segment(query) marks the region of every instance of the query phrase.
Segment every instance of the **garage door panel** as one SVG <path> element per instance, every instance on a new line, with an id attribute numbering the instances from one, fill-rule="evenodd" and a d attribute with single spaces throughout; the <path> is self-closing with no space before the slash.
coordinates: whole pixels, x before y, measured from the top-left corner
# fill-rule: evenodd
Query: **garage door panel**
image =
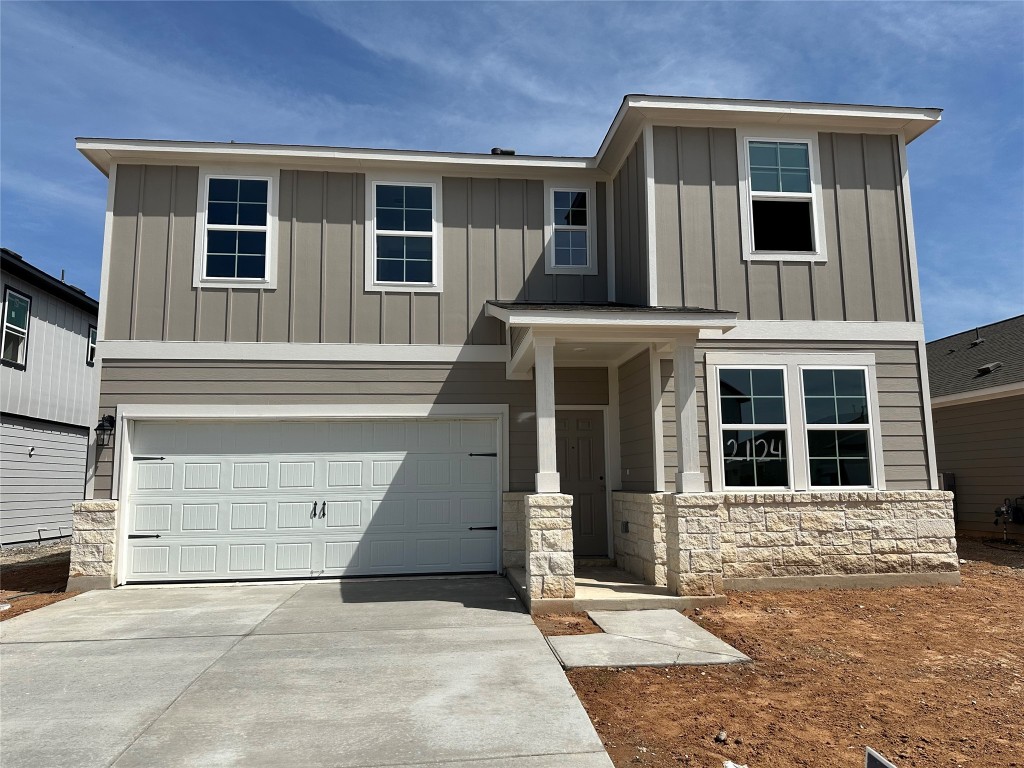
<path id="1" fill-rule="evenodd" d="M 134 463 L 129 532 L 150 538 L 129 541 L 129 580 L 257 578 L 490 570 L 497 569 L 497 540 L 495 531 L 472 531 L 468 528 L 497 526 L 499 504 L 495 422 L 482 421 L 195 424 L 182 423 L 136 424 L 132 452 L 144 459 Z M 470 458 L 470 451 L 491 455 Z"/>

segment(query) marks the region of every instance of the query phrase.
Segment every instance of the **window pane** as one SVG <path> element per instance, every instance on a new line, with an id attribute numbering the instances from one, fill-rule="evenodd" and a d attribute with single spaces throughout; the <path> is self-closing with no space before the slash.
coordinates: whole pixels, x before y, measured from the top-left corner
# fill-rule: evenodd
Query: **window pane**
<path id="1" fill-rule="evenodd" d="M 569 223 L 574 226 L 587 226 L 587 213 L 585 209 L 581 210 L 576 210 L 574 209 L 570 211 Z"/>
<path id="2" fill-rule="evenodd" d="M 409 186 L 405 188 L 405 207 L 409 209 L 418 209 L 430 211 L 432 208 L 432 188 L 421 186 Z"/>
<path id="3" fill-rule="evenodd" d="M 749 146 L 750 166 L 759 166 L 774 167 L 778 165 L 778 144 L 773 142 L 750 142 Z"/>
<path id="4" fill-rule="evenodd" d="M 405 227 L 406 231 L 413 231 L 430 232 L 433 226 L 432 217 L 430 210 L 407 210 L 405 218 Z"/>
<path id="5" fill-rule="evenodd" d="M 721 397 L 722 424 L 754 424 L 753 402 L 751 398 L 741 397 Z"/>
<path id="6" fill-rule="evenodd" d="M 257 203 L 267 204 L 268 200 L 268 182 L 264 180 L 240 180 L 239 191 L 239 199 L 242 202 Z"/>
<path id="7" fill-rule="evenodd" d="M 812 486 L 834 486 L 840 484 L 838 459 L 810 459 L 810 482 Z"/>
<path id="8" fill-rule="evenodd" d="M 811 188 L 809 172 L 805 170 L 783 170 L 781 174 L 781 191 L 790 192 L 809 193 Z"/>
<path id="9" fill-rule="evenodd" d="M 779 146 L 779 163 L 782 168 L 809 170 L 808 145 L 803 143 L 781 143 Z"/>
<path id="10" fill-rule="evenodd" d="M 587 207 L 587 196 L 585 192 L 575 192 L 571 194 L 572 198 L 571 207 L 575 209 L 585 211 Z"/>
<path id="11" fill-rule="evenodd" d="M 405 239 L 405 246 L 406 258 L 410 260 L 419 260 L 432 261 L 432 238 L 418 237 L 409 237 Z"/>
<path id="12" fill-rule="evenodd" d="M 231 254 L 235 254 L 238 233 L 234 231 L 210 230 L 207 234 L 207 253 Z"/>
<path id="13" fill-rule="evenodd" d="M 404 238 L 400 236 L 377 236 L 377 255 L 378 259 L 396 259 L 400 260 L 404 259 Z"/>
<path id="14" fill-rule="evenodd" d="M 588 256 L 586 249 L 574 249 L 571 253 L 572 266 L 586 267 L 589 263 Z"/>
<path id="15" fill-rule="evenodd" d="M 557 206 L 554 210 L 554 226 L 566 226 L 571 224 L 570 208 L 559 208 Z"/>
<path id="16" fill-rule="evenodd" d="M 250 226 L 267 226 L 267 207 L 265 203 L 243 203 L 238 206 L 239 211 L 238 216 L 238 221 L 239 225 Z"/>
<path id="17" fill-rule="evenodd" d="M 586 249 L 587 245 L 587 232 L 583 231 L 572 231 L 567 233 L 569 236 L 571 247 L 575 249 Z"/>
<path id="18" fill-rule="evenodd" d="M 572 251 L 568 248 L 563 248 L 555 247 L 555 258 L 554 262 L 556 266 L 572 266 Z"/>
<path id="19" fill-rule="evenodd" d="M 211 254 L 207 256 L 206 265 L 206 277 L 235 277 L 235 261 L 236 257 L 233 255 Z"/>
<path id="20" fill-rule="evenodd" d="M 788 454 L 784 431 L 755 431 L 723 430 L 723 447 L 726 484 L 730 486 L 788 486 Z"/>
<path id="21" fill-rule="evenodd" d="M 780 191 L 781 186 L 778 172 L 774 170 L 757 170 L 755 169 L 751 171 L 751 187 L 753 191 L 768 192 L 775 192 Z"/>
<path id="22" fill-rule="evenodd" d="M 564 191 L 554 191 L 554 207 L 560 209 L 569 209 L 572 204 L 573 193 Z"/>
<path id="23" fill-rule="evenodd" d="M 839 459 L 840 480 L 843 485 L 856 486 L 868 486 L 872 485 L 872 480 L 870 462 L 866 459 Z"/>
<path id="24" fill-rule="evenodd" d="M 208 205 L 207 220 L 207 224 L 224 225 L 237 225 L 237 205 L 234 203 L 222 203 L 212 202 Z"/>
<path id="25" fill-rule="evenodd" d="M 750 487 L 755 486 L 754 460 L 732 460 L 726 459 L 724 466 L 724 482 L 727 487 Z"/>
<path id="26" fill-rule="evenodd" d="M 756 396 L 763 396 L 784 397 L 784 381 L 782 369 L 752 369 L 750 372 L 752 387 L 751 392 Z"/>
<path id="27" fill-rule="evenodd" d="M 405 278 L 406 282 L 419 283 L 432 283 L 432 263 L 428 261 L 407 261 Z"/>
<path id="28" fill-rule="evenodd" d="M 403 212 L 401 209 L 392 209 L 378 208 L 376 215 L 376 227 L 378 230 L 393 231 L 402 231 L 404 227 Z"/>
<path id="29" fill-rule="evenodd" d="M 719 374 L 721 395 L 748 395 L 752 394 L 751 371 L 746 369 L 720 369 Z"/>
<path id="30" fill-rule="evenodd" d="M 27 329 L 29 308 L 29 301 L 23 297 L 8 291 L 7 296 L 7 303 L 5 315 L 5 321 L 8 325 L 12 325 L 23 330 Z"/>
<path id="31" fill-rule="evenodd" d="M 784 397 L 756 397 L 753 399 L 754 409 L 754 423 L 761 424 L 783 424 L 787 423 L 785 401 Z"/>
<path id="32" fill-rule="evenodd" d="M 404 197 L 405 188 L 401 186 L 387 185 L 376 185 L 376 206 L 379 208 L 383 207 L 394 208 L 403 208 L 405 204 Z"/>
<path id="33" fill-rule="evenodd" d="M 813 397 L 805 398 L 805 410 L 807 423 L 812 424 L 833 424 L 837 423 L 834 398 Z"/>
<path id="34" fill-rule="evenodd" d="M 868 432 L 865 430 L 846 430 L 835 432 L 836 438 L 837 452 L 840 457 L 849 457 L 866 458 L 869 456 L 868 445 Z"/>
<path id="35" fill-rule="evenodd" d="M 4 333 L 2 355 L 3 359 L 13 363 L 20 364 L 23 362 L 23 355 L 25 338 L 15 333 Z"/>
<path id="36" fill-rule="evenodd" d="M 835 394 L 842 396 L 866 396 L 865 375 L 864 371 L 860 370 L 840 370 L 831 371 L 834 378 L 835 384 Z"/>
<path id="37" fill-rule="evenodd" d="M 376 280 L 382 282 L 400 282 L 404 281 L 404 261 L 391 259 L 378 259 Z"/>
<path id="38" fill-rule="evenodd" d="M 243 254 L 255 254 L 262 255 L 266 253 L 266 233 L 262 232 L 238 232 L 238 253 Z"/>
<path id="39" fill-rule="evenodd" d="M 834 393 L 834 384 L 833 371 L 829 370 L 804 370 L 803 375 L 804 393 L 808 396 L 832 396 Z"/>
<path id="40" fill-rule="evenodd" d="M 236 179 L 229 179 L 211 178 L 209 181 L 209 188 L 208 201 L 222 201 L 235 202 L 238 200 L 239 188 L 239 181 Z"/>
<path id="41" fill-rule="evenodd" d="M 758 251 L 809 252 L 813 250 L 812 208 L 809 200 L 780 201 L 776 200 L 753 200 L 754 248 Z"/>
<path id="42" fill-rule="evenodd" d="M 838 397 L 836 401 L 837 423 L 844 424 L 865 424 L 869 422 L 867 403 L 866 399 L 861 397 Z"/>
<path id="43" fill-rule="evenodd" d="M 572 237 L 572 232 L 564 230 L 557 230 L 554 232 L 555 248 L 563 248 L 567 249 L 571 247 Z"/>
<path id="44" fill-rule="evenodd" d="M 785 487 L 789 485 L 788 472 L 788 462 L 785 460 L 771 459 L 755 461 L 755 465 L 756 485 L 760 487 Z"/>
<path id="45" fill-rule="evenodd" d="M 257 278 L 261 279 L 265 277 L 265 258 L 261 255 L 240 255 L 237 260 L 237 277 L 242 278 Z"/>

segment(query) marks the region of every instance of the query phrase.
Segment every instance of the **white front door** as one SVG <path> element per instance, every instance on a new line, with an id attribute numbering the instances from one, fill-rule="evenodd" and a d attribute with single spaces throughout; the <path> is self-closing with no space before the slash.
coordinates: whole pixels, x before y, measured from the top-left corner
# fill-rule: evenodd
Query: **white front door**
<path id="1" fill-rule="evenodd" d="M 499 503 L 496 423 L 495 419 L 298 422 L 138 422 L 134 428 L 128 516 L 127 581 L 211 580 L 461 572 L 495 572 L 498 567 L 497 523 Z"/>

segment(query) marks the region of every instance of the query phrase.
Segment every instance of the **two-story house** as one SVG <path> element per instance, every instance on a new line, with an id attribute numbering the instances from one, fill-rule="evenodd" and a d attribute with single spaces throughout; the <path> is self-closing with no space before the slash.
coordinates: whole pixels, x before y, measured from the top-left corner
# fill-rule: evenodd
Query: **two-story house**
<path id="1" fill-rule="evenodd" d="M 84 499 L 91 479 L 91 427 L 96 424 L 99 375 L 95 365 L 98 304 L 81 290 L 42 271 L 11 250 L 0 248 L 0 280 L 3 289 L 2 350 L 0 357 L 0 545 L 46 541 L 71 535 L 73 503 Z"/>
<path id="2" fill-rule="evenodd" d="M 487 154 L 139 140 L 79 139 L 77 148 L 110 179 L 104 243 L 99 352 L 102 359 L 101 411 L 116 418 L 116 440 L 99 455 L 95 501 L 80 508 L 83 523 L 110 540 L 74 556 L 77 584 L 516 571 L 537 607 L 574 596 L 573 558 L 606 558 L 680 595 L 707 596 L 726 589 L 958 580 L 949 498 L 937 490 L 905 146 L 940 120 L 936 109 L 628 95 L 594 157 L 523 156 L 498 148 Z"/>

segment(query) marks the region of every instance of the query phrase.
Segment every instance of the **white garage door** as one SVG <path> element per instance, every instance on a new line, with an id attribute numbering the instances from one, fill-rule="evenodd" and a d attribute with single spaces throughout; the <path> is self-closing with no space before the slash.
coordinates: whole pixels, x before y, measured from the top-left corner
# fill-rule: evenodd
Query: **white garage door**
<path id="1" fill-rule="evenodd" d="M 133 466 L 130 484 L 127 582 L 497 571 L 498 504 L 497 422 L 490 420 L 357 421 L 353 422 L 236 423 L 137 422 L 132 439 Z"/>

